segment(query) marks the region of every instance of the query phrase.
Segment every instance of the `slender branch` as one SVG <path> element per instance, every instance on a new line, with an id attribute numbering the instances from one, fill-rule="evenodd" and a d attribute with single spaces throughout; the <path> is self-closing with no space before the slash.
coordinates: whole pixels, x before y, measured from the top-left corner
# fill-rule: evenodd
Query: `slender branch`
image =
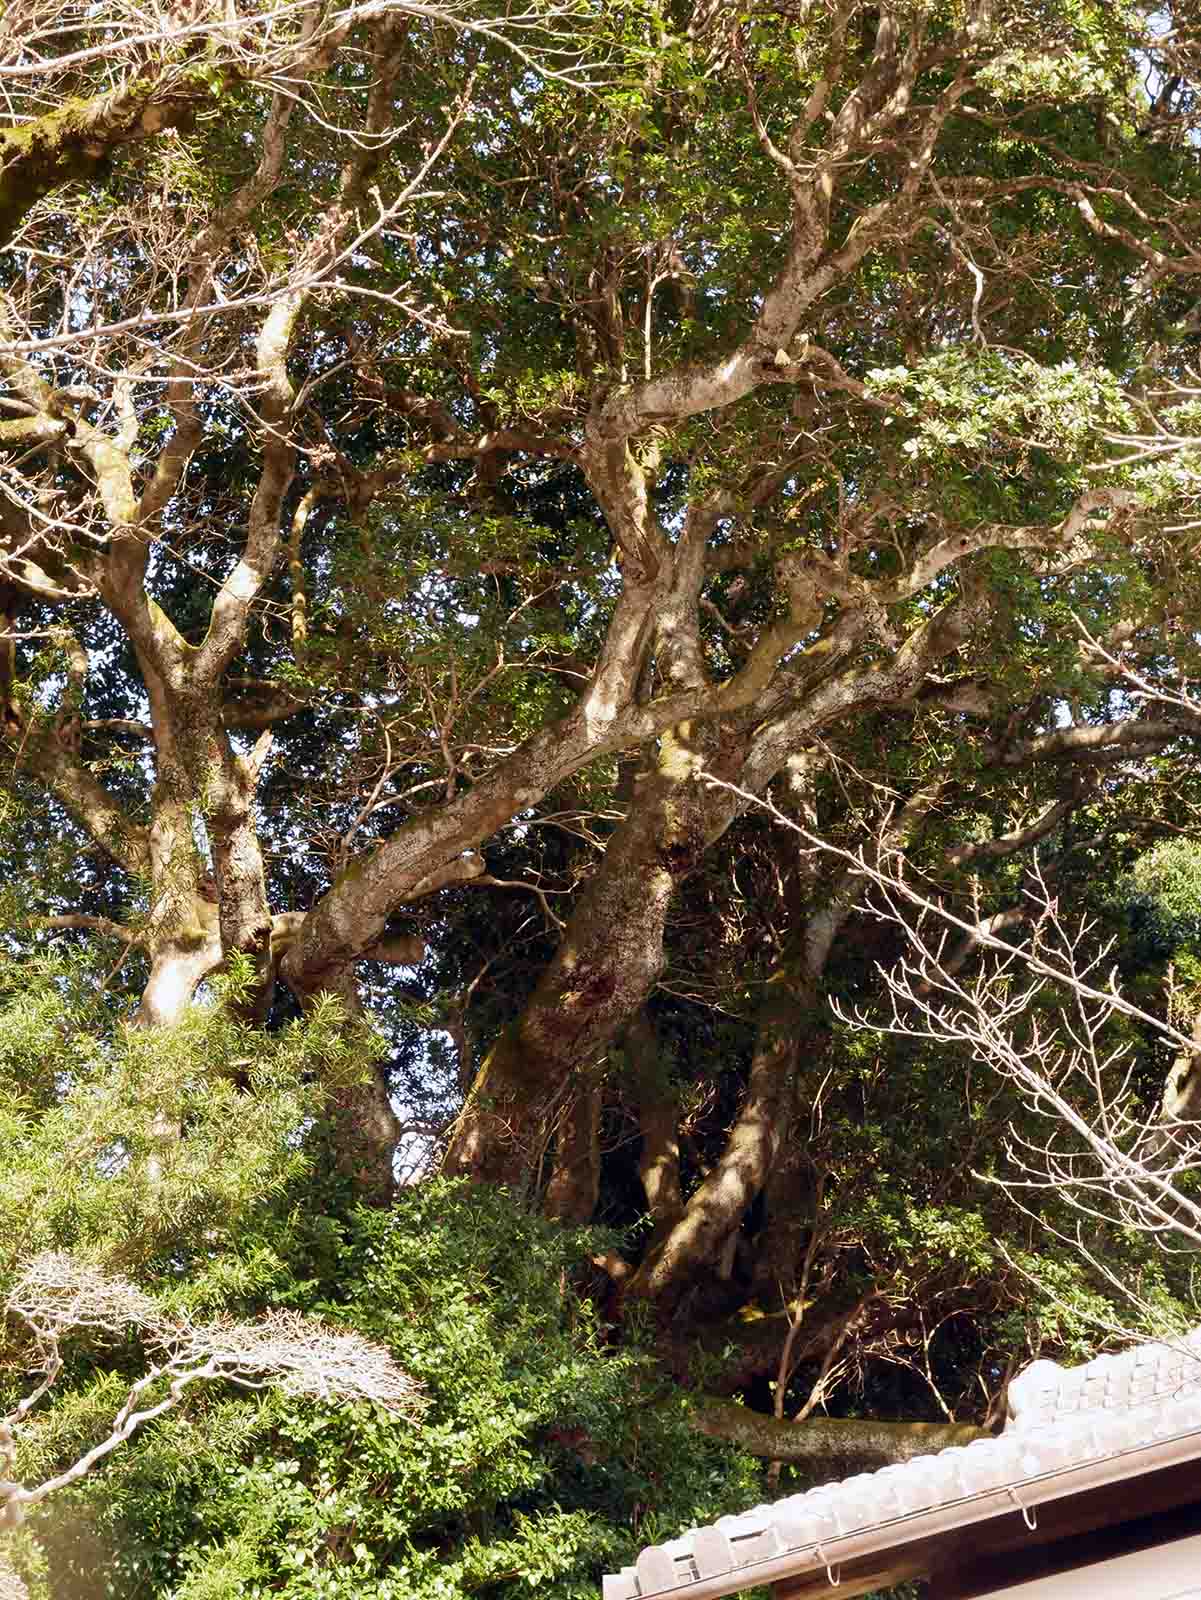
<path id="1" fill-rule="evenodd" d="M 142 942 L 145 935 L 107 918 L 82 914 L 65 914 L 54 916 L 38 917 L 31 919 L 36 927 L 51 930 L 75 930 L 96 932 L 118 940 L 127 946 L 132 946 Z"/>

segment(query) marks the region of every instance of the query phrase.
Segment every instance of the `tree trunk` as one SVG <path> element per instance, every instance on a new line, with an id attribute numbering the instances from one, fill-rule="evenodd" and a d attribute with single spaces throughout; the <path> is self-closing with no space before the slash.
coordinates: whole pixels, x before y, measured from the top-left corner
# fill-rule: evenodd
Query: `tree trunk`
<path id="1" fill-rule="evenodd" d="M 136 1019 L 139 1026 L 154 1027 L 169 1026 L 179 1021 L 185 1009 L 193 1000 L 197 989 L 204 979 L 220 968 L 223 958 L 219 935 L 217 908 L 198 897 L 195 906 L 195 922 L 156 942 L 152 953 L 149 978 L 143 991 Z"/>
<path id="2" fill-rule="evenodd" d="M 755 1048 L 744 1101 L 719 1161 L 691 1197 L 677 1224 L 644 1259 L 627 1291 L 669 1306 L 693 1274 L 715 1263 L 740 1224 L 746 1211 L 770 1177 L 780 1152 L 796 1127 L 798 1064 L 811 1062 L 824 1040 L 820 985 L 834 941 L 861 897 L 866 879 L 848 868 L 831 884 L 825 904 L 812 911 L 765 984 Z M 936 781 L 920 789 L 889 820 L 879 841 L 881 848 L 893 848 L 909 839 L 923 821 L 942 785 Z M 808 867 L 798 867 L 803 878 L 812 892 Z M 793 795 L 794 802 L 808 804 L 803 796 Z"/>
<path id="3" fill-rule="evenodd" d="M 794 1081 L 801 1049 L 800 1019 L 803 1009 L 792 989 L 792 973 L 780 968 L 767 985 L 744 1103 L 719 1161 L 691 1197 L 674 1226 L 650 1250 L 629 1286 L 629 1291 L 666 1305 L 700 1267 L 714 1263 L 770 1172 L 791 1118 Z"/>
<path id="4" fill-rule="evenodd" d="M 623 1038 L 628 1071 L 636 1098 L 642 1143 L 639 1158 L 639 1173 L 652 1222 L 651 1249 L 669 1231 L 684 1211 L 679 1166 L 679 1110 L 677 1098 L 665 1070 L 653 1022 L 644 1009 L 626 1028 Z"/>
<path id="5" fill-rule="evenodd" d="M 705 791 L 693 781 L 694 759 L 687 729 L 665 736 L 652 763 L 637 780 L 628 815 L 613 835 L 599 868 L 580 896 L 562 942 L 518 1020 L 504 1031 L 487 1055 L 455 1129 L 445 1161 L 447 1172 L 518 1186 L 527 1181 L 547 1115 L 574 1073 L 593 1067 L 617 1032 L 644 1002 L 662 971 L 664 927 L 677 881 L 697 863 L 705 845 Z"/>
<path id="6" fill-rule="evenodd" d="M 365 1080 L 335 1087 L 328 1092 L 327 1101 L 337 1168 L 351 1183 L 357 1198 L 372 1206 L 389 1206 L 395 1193 L 395 1153 L 402 1129 L 392 1106 L 386 1082 L 377 1065 L 372 1062 Z"/>
<path id="7" fill-rule="evenodd" d="M 160 757 L 159 771 L 152 797 L 152 818 L 149 830 L 150 901 L 145 940 L 150 959 L 150 975 L 136 1019 L 139 1026 L 169 1026 L 179 1020 L 204 978 L 221 966 L 222 954 L 216 901 L 195 839 L 193 795 L 186 773 Z"/>
<path id="8" fill-rule="evenodd" d="M 395 1193 L 395 1155 L 402 1128 L 393 1108 L 385 1075 L 375 1060 L 367 1065 L 366 1075 L 351 1082 L 332 1085 L 327 1091 L 326 1105 L 336 1169 L 349 1181 L 357 1197 L 371 1206 L 389 1206 Z M 341 1001 L 349 1022 L 360 1021 L 364 1015 L 354 967 L 344 969 L 336 986 L 327 980 L 327 990 Z"/>
<path id="9" fill-rule="evenodd" d="M 555 1220 L 584 1224 L 590 1220 L 595 1209 L 600 1188 L 600 1153 L 599 1126 L 603 1103 L 602 1080 L 594 1071 L 572 1086 L 557 1129 L 555 1166 L 544 1199 L 544 1214 Z"/>
<path id="10" fill-rule="evenodd" d="M 146 934 L 150 971 L 133 1024 L 141 1028 L 170 1027 L 179 1022 L 202 981 L 221 966 L 223 959 L 215 894 L 205 892 L 206 883 L 194 835 L 186 782 L 178 771 L 168 770 L 156 783 L 152 799 L 152 819 L 148 835 L 151 895 Z M 151 1131 L 157 1147 L 147 1159 L 146 1174 L 151 1183 L 159 1180 L 171 1146 L 179 1140 L 182 1131 L 176 1114 L 160 1105 L 153 1110 Z"/>
<path id="11" fill-rule="evenodd" d="M 1153 1142 L 1157 1150 L 1166 1149 L 1170 1144 L 1196 1138 L 1199 1129 L 1194 1125 L 1201 1121 L 1201 1010 L 1194 1019 L 1191 1035 L 1194 1047 L 1190 1050 L 1181 1050 L 1174 1060 L 1163 1091 L 1158 1119 L 1164 1128 L 1154 1136 Z"/>

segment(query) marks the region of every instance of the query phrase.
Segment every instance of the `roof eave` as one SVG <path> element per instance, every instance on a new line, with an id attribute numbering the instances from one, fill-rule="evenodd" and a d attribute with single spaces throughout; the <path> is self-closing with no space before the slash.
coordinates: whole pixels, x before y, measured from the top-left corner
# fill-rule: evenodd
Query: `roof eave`
<path id="1" fill-rule="evenodd" d="M 1201 1458 L 1201 1430 L 1196 1425 L 1148 1444 L 1117 1451 L 1084 1463 L 1071 1464 L 1009 1484 L 880 1522 L 872 1526 L 796 1547 L 700 1578 L 639 1589 L 634 1579 L 643 1575 L 633 1568 L 604 1578 L 604 1600 L 718 1600 L 739 1590 L 827 1569 L 864 1557 L 882 1555 L 894 1548 L 953 1531 L 1009 1513 L 1031 1515 L 1039 1505 Z"/>

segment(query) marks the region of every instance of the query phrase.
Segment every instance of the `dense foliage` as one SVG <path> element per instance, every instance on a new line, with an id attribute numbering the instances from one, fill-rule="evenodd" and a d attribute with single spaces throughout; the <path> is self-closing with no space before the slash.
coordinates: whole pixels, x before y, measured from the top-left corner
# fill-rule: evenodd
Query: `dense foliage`
<path id="1" fill-rule="evenodd" d="M 209 1597 L 238 1595 L 450 1597 L 479 1591 L 592 1595 L 597 1571 L 632 1558 L 642 1538 L 668 1535 L 683 1522 L 738 1508 L 757 1488 L 750 1461 L 690 1430 L 683 1397 L 674 1395 L 646 1349 L 608 1350 L 593 1308 L 570 1288 L 571 1273 L 593 1240 L 521 1213 L 498 1192 L 482 1197 L 441 1179 L 407 1195 L 391 1213 L 368 1211 L 307 1231 L 283 1205 L 262 1242 L 246 1236 L 226 1276 L 229 1299 L 280 1301 L 317 1311 L 385 1342 L 422 1386 L 424 1403 L 417 1426 L 366 1407 L 322 1406 L 275 1396 L 237 1402 L 208 1394 L 95 1477 L 30 1520 L 52 1595 L 94 1595 L 100 1569 L 116 1593 Z M 105 1351 L 79 1368 L 77 1397 L 38 1446 L 44 1459 L 69 1448 L 112 1398 L 113 1356 Z"/>
<path id="2" fill-rule="evenodd" d="M 747 1503 L 998 1426 L 1009 1376 L 1036 1353 L 1075 1360 L 1122 1336 L 1196 1324 L 1201 1203 L 1191 1130 L 1201 1117 L 1201 736 L 1199 636 L 1201 37 L 1185 0 L 783 0 L 777 3 L 208 0 L 158 6 L 12 0 L 0 19 L 0 1286 L 3 1548 L 38 1597 L 193 1600 L 584 1596 L 643 1544 Z M 312 1379 L 311 1352 L 354 1352 L 369 1377 Z"/>

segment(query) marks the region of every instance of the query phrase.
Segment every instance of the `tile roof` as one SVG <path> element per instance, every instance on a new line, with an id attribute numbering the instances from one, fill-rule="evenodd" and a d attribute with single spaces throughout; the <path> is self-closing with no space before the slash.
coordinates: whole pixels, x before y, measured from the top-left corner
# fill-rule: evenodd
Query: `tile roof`
<path id="1" fill-rule="evenodd" d="M 686 1600 L 711 1600 L 757 1584 L 820 1569 L 1014 1510 L 1031 1519 L 1038 1504 L 1177 1462 L 1201 1459 L 1201 1328 L 1171 1344 L 1147 1344 L 1070 1369 L 1037 1360 L 1009 1385 L 1010 1416 L 1003 1434 L 811 1489 L 642 1550 L 635 1565 L 604 1579 L 604 1600 L 645 1600 L 670 1595 Z"/>
<path id="2" fill-rule="evenodd" d="M 1149 1343 L 1138 1345 L 1118 1355 L 1099 1357 L 1077 1368 L 1064 1368 L 1049 1360 L 1036 1361 L 1024 1369 L 1009 1385 L 1009 1417 L 1006 1430 L 1039 1428 L 1085 1412 L 1124 1411 L 1146 1404 L 1182 1399 L 1201 1393 L 1201 1328 L 1171 1344 Z"/>

